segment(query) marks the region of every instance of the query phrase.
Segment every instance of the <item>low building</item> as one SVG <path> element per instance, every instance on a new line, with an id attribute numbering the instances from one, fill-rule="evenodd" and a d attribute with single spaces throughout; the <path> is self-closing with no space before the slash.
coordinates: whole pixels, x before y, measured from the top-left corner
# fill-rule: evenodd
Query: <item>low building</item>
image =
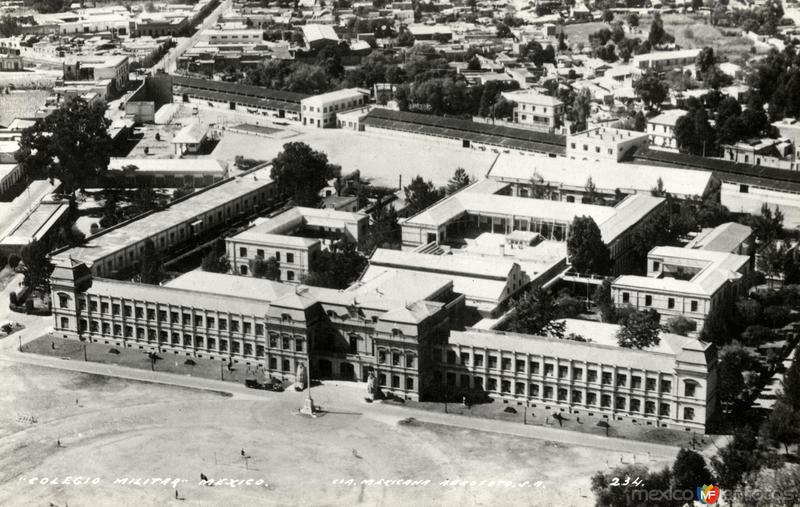
<path id="1" fill-rule="evenodd" d="M 26 210 L 25 214 L 18 217 L 13 226 L 5 231 L 0 231 L 0 254 L 7 256 L 14 254 L 19 256 L 22 251 L 34 241 L 42 242 L 58 232 L 61 224 L 65 223 L 69 216 L 69 202 L 53 198 L 45 198 L 32 209 Z"/>
<path id="2" fill-rule="evenodd" d="M 528 91 L 513 91 L 511 92 L 503 92 L 503 97 L 516 103 L 513 114 L 514 123 L 529 126 L 541 131 L 553 133 L 563 125 L 564 105 L 559 99 L 536 92 Z"/>
<path id="3" fill-rule="evenodd" d="M 112 157 L 109 162 L 108 171 L 104 176 L 112 178 L 116 185 L 131 186 L 143 186 L 163 188 L 179 188 L 183 187 L 196 188 L 204 187 L 220 181 L 227 177 L 227 170 L 218 160 L 210 158 L 176 159 L 132 158 L 122 158 Z"/>
<path id="4" fill-rule="evenodd" d="M 578 133 L 568 135 L 566 153 L 568 158 L 583 160 L 610 160 L 619 161 L 625 157 L 635 148 L 647 148 L 649 141 L 648 133 L 605 127 L 597 127 Z"/>
<path id="5" fill-rule="evenodd" d="M 718 226 L 714 228 L 705 228 L 694 238 L 686 245 L 686 248 L 698 249 L 735 254 L 740 255 L 752 256 L 754 243 L 754 239 L 751 227 L 734 222 L 729 222 Z"/>
<path id="6" fill-rule="evenodd" d="M 618 325 L 566 319 L 566 332 L 580 335 L 588 341 L 581 341 L 475 329 L 451 332 L 447 347 L 434 350 L 434 357 L 440 366 L 434 371 L 434 382 L 443 382 L 452 393 L 484 393 L 507 402 L 527 403 L 539 414 L 568 413 L 572 416 L 595 416 L 607 419 L 612 426 L 617 420 L 649 426 L 704 432 L 714 415 L 717 404 L 717 362 L 715 346 L 692 338 L 662 333 L 659 346 L 639 350 L 619 347 L 615 337 Z"/>
<path id="7" fill-rule="evenodd" d="M 687 111 L 679 109 L 671 109 L 663 112 L 655 117 L 651 118 L 647 120 L 647 133 L 649 137 L 650 146 L 654 149 L 677 152 L 678 148 L 677 142 L 675 136 L 675 126 L 679 118 L 686 115 Z"/>
<path id="8" fill-rule="evenodd" d="M 783 138 L 774 139 L 770 138 L 754 138 L 731 144 L 721 145 L 724 159 L 737 163 L 791 170 L 796 170 L 800 169 L 795 161 L 793 144 L 789 139 Z"/>
<path id="9" fill-rule="evenodd" d="M 349 88 L 312 96 L 301 100 L 301 115 L 303 125 L 315 126 L 321 128 L 336 127 L 337 123 L 336 119 L 337 113 L 361 108 L 366 104 L 366 99 L 369 95 L 368 91 L 356 88 Z"/>
<path id="10" fill-rule="evenodd" d="M 698 331 L 702 328 L 710 314 L 730 301 L 735 299 L 742 293 L 741 280 L 750 270 L 751 258 L 747 256 L 701 248 L 686 248 L 659 246 L 652 249 L 647 256 L 647 276 L 623 275 L 612 282 L 612 297 L 616 306 L 631 306 L 637 309 L 656 309 L 665 323 L 670 317 L 683 316 L 696 322 Z"/>
<path id="11" fill-rule="evenodd" d="M 625 195 L 636 193 L 650 193 L 652 189 L 657 188 L 660 179 L 664 188 L 675 198 L 683 199 L 706 195 L 719 188 L 720 181 L 710 172 L 618 162 L 609 160 L 576 161 L 562 157 L 555 158 L 532 154 L 526 155 L 501 153 L 491 167 L 486 177 L 497 181 L 510 184 L 510 195 L 524 197 L 534 195 L 534 185 L 547 188 L 547 198 L 569 202 L 582 202 L 588 198 L 603 199 L 611 203 Z M 587 185 L 591 179 L 595 196 L 589 196 Z"/>
<path id="12" fill-rule="evenodd" d="M 20 71 L 24 69 L 24 62 L 19 50 L 8 49 L 8 50 L 0 52 L 0 71 Z"/>
<path id="13" fill-rule="evenodd" d="M 312 270 L 318 253 L 332 243 L 343 239 L 359 245 L 365 236 L 369 220 L 367 214 L 344 212 L 328 209 L 294 207 L 271 218 L 258 220 L 254 226 L 233 236 L 226 238 L 226 249 L 232 269 L 238 275 L 252 275 L 253 268 L 251 264 L 256 258 L 264 259 L 275 258 L 280 268 L 280 279 L 290 282 L 299 282 L 301 278 Z"/>
<path id="14" fill-rule="evenodd" d="M 313 24 L 308 24 L 300 26 L 305 44 L 309 49 L 318 50 L 326 46 L 335 46 L 340 43 L 340 39 L 331 25 Z"/>
<path id="15" fill-rule="evenodd" d="M 0 196 L 4 196 L 9 193 L 14 186 L 22 179 L 23 174 L 22 165 L 18 163 L 0 163 Z"/>
<path id="16" fill-rule="evenodd" d="M 777 129 L 780 137 L 788 139 L 792 143 L 794 152 L 792 157 L 796 160 L 800 160 L 800 123 L 798 120 L 791 118 L 785 118 L 779 121 L 770 124 Z"/>
<path id="17" fill-rule="evenodd" d="M 119 93 L 126 88 L 129 78 L 129 62 L 127 56 L 113 55 L 100 55 L 92 56 L 83 55 L 66 58 L 63 65 L 63 81 L 95 81 L 112 80 L 112 93 Z"/>
<path id="18" fill-rule="evenodd" d="M 633 60 L 633 65 L 642 70 L 652 69 L 658 71 L 667 70 L 694 64 L 701 49 L 683 49 L 685 50 L 665 51 L 656 51 L 643 54 L 634 55 Z"/>
<path id="19" fill-rule="evenodd" d="M 171 142 L 175 150 L 175 155 L 180 157 L 185 154 L 197 154 L 200 150 L 207 138 L 209 127 L 199 122 L 193 122 L 186 125 L 174 135 Z"/>
<path id="20" fill-rule="evenodd" d="M 451 28 L 445 25 L 439 24 L 434 25 L 418 24 L 408 25 L 407 29 L 413 37 L 415 42 L 418 41 L 436 41 L 442 43 L 446 43 L 452 41 L 453 35 Z"/>
<path id="21" fill-rule="evenodd" d="M 124 222 L 87 238 L 85 244 L 55 251 L 50 256 L 55 260 L 66 258 L 85 264 L 93 275 L 111 277 L 124 275 L 137 265 L 146 241 L 152 241 L 158 250 L 164 253 L 193 241 L 216 235 L 233 221 L 250 216 L 276 202 L 277 191 L 270 177 L 270 166 L 255 169 L 204 188 L 162 209 L 141 215 L 132 221 Z"/>

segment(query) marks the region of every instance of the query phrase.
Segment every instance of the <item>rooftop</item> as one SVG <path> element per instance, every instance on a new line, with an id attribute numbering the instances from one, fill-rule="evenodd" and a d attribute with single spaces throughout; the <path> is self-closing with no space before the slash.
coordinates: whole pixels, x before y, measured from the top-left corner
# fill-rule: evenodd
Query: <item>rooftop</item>
<path id="1" fill-rule="evenodd" d="M 188 124 L 175 134 L 171 142 L 174 144 L 198 144 L 206 137 L 208 130 L 208 126 L 202 124 L 199 122 L 193 122 Z"/>
<path id="2" fill-rule="evenodd" d="M 753 231 L 750 227 L 734 222 L 729 222 L 718 226 L 714 228 L 705 229 L 686 246 L 686 248 L 700 249 L 723 252 L 732 252 L 750 237 Z"/>
<path id="3" fill-rule="evenodd" d="M 315 95 L 303 99 L 303 102 L 328 102 L 349 99 L 367 94 L 370 92 L 357 88 L 348 88 Z"/>
<path id="4" fill-rule="evenodd" d="M 688 111 L 681 109 L 673 109 L 664 111 L 660 114 L 646 121 L 658 125 L 666 125 L 674 127 L 679 118 L 686 115 Z"/>
<path id="5" fill-rule="evenodd" d="M 648 134 L 644 132 L 633 131 L 609 127 L 598 127 L 596 128 L 576 133 L 571 135 L 569 139 L 579 139 L 584 138 L 595 139 L 605 141 L 622 141 L 628 139 L 634 139 L 648 136 Z"/>
<path id="6" fill-rule="evenodd" d="M 86 262 L 89 266 L 97 260 L 141 242 L 171 228 L 195 219 L 199 215 L 225 204 L 238 196 L 246 194 L 271 184 L 270 173 L 271 168 L 267 166 L 258 170 L 225 180 L 194 193 L 186 199 L 117 227 L 111 228 L 89 237 L 84 245 L 67 249 L 57 253 L 58 256 L 68 256 Z"/>
<path id="7" fill-rule="evenodd" d="M 648 192 L 657 187 L 659 177 L 668 191 L 673 195 L 686 196 L 703 195 L 713 179 L 712 173 L 691 170 L 663 167 L 656 168 L 632 163 L 620 163 L 610 160 L 573 160 L 561 157 L 556 158 L 534 155 L 507 154 L 501 153 L 488 173 L 488 178 L 503 181 L 529 182 L 535 173 L 547 183 L 568 188 L 583 189 L 589 177 L 600 192 L 612 194 L 619 188 L 623 193 Z"/>
<path id="8" fill-rule="evenodd" d="M 520 103 L 533 104 L 538 105 L 556 107 L 564 104 L 556 98 L 548 96 L 532 90 L 519 90 L 517 91 L 503 92 L 502 95 L 508 100 Z"/>
<path id="9" fill-rule="evenodd" d="M 311 24 L 309 25 L 302 25 L 301 27 L 304 37 L 310 42 L 321 40 L 330 40 L 337 41 L 340 39 L 331 25 Z"/>
<path id="10" fill-rule="evenodd" d="M 218 160 L 211 158 L 199 158 L 185 159 L 123 158 L 111 157 L 109 164 L 108 170 L 122 170 L 127 166 L 135 166 L 135 172 L 164 172 L 187 173 L 198 173 L 221 174 L 226 170 Z"/>

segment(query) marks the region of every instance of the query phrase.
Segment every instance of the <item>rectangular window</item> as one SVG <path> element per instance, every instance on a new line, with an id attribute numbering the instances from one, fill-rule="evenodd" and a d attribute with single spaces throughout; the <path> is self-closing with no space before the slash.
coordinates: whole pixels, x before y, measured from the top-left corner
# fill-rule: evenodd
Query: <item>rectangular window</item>
<path id="1" fill-rule="evenodd" d="M 653 271 L 659 271 L 660 267 L 660 262 L 658 261 L 653 261 Z"/>
<path id="2" fill-rule="evenodd" d="M 582 392 L 580 391 L 573 391 L 572 394 L 572 403 L 578 403 L 578 404 L 582 403 Z"/>
<path id="3" fill-rule="evenodd" d="M 489 356 L 489 368 L 492 369 L 496 369 L 498 361 L 496 356 Z"/>
<path id="4" fill-rule="evenodd" d="M 630 404 L 630 411 L 633 412 L 640 412 L 641 408 L 641 400 L 637 399 L 631 399 Z"/>
<path id="5" fill-rule="evenodd" d="M 608 372 L 603 372 L 602 374 L 602 378 L 601 383 L 604 385 L 610 385 L 612 382 L 612 373 Z"/>
<path id="6" fill-rule="evenodd" d="M 118 304 L 112 304 L 112 315 L 119 315 L 120 313 L 120 305 Z"/>
<path id="7" fill-rule="evenodd" d="M 580 368 L 573 368 L 573 377 L 572 375 L 573 380 L 582 380 L 583 374 L 583 370 Z"/>
<path id="8" fill-rule="evenodd" d="M 231 320 L 230 322 L 231 330 L 232 332 L 236 332 L 238 333 L 240 329 L 240 321 L 236 320 Z"/>
<path id="9" fill-rule="evenodd" d="M 465 352 L 461 352 L 463 353 L 460 353 L 460 361 L 462 365 L 469 365 L 470 358 L 470 354 Z"/>
<path id="10" fill-rule="evenodd" d="M 497 379 L 493 378 L 489 378 L 488 390 L 491 391 L 497 391 L 498 387 L 497 383 Z"/>
<path id="11" fill-rule="evenodd" d="M 124 308 L 124 316 L 127 317 L 131 317 L 132 315 L 133 310 L 132 306 L 128 305 L 125 305 Z"/>
<path id="12" fill-rule="evenodd" d="M 655 412 L 655 402 L 653 401 L 646 401 L 645 404 L 645 414 L 654 414 Z"/>
<path id="13" fill-rule="evenodd" d="M 645 306 L 651 306 L 652 304 L 652 296 L 650 295 L 646 295 L 645 298 Z"/>
<path id="14" fill-rule="evenodd" d="M 693 382 L 686 382 L 685 385 L 685 396 L 688 397 L 693 397 L 695 396 L 696 384 Z"/>
<path id="15" fill-rule="evenodd" d="M 698 308 L 698 303 L 696 300 L 692 300 L 694 301 L 691 301 L 691 311 L 693 312 L 697 312 Z"/>
<path id="16" fill-rule="evenodd" d="M 661 383 L 661 392 L 664 393 L 671 393 L 671 381 L 669 380 L 662 380 Z"/>
<path id="17" fill-rule="evenodd" d="M 288 337 L 282 337 L 282 348 L 285 350 L 290 350 L 291 348 L 291 339 Z"/>
<path id="18" fill-rule="evenodd" d="M 617 397 L 616 399 L 616 403 L 615 408 L 618 410 L 625 410 L 626 405 L 626 401 L 624 397 Z"/>
<path id="19" fill-rule="evenodd" d="M 501 392 L 504 393 L 510 394 L 511 390 L 511 382 L 507 380 L 502 380 L 501 385 Z"/>
<path id="20" fill-rule="evenodd" d="M 525 361 L 523 360 L 518 360 L 520 359 L 516 360 L 516 372 L 519 373 L 524 373 L 525 371 Z"/>
<path id="21" fill-rule="evenodd" d="M 240 247 L 239 252 L 240 257 L 247 257 L 247 248 L 245 247 Z"/>
<path id="22" fill-rule="evenodd" d="M 481 354 L 475 354 L 474 359 L 474 366 L 477 367 L 482 367 L 484 363 L 484 356 Z"/>
<path id="23" fill-rule="evenodd" d="M 226 331 L 228 326 L 228 322 L 227 319 L 220 319 L 219 321 L 219 325 L 218 329 L 221 331 Z"/>
<path id="24" fill-rule="evenodd" d="M 147 320 L 152 321 L 154 321 L 156 318 L 155 310 L 153 309 L 147 309 Z"/>
<path id="25" fill-rule="evenodd" d="M 455 351 L 451 350 L 448 350 L 446 354 L 448 364 L 455 364 L 456 362 L 456 355 Z"/>
<path id="26" fill-rule="evenodd" d="M 668 297 L 668 308 L 670 309 L 674 309 L 675 305 L 675 299 L 670 297 L 669 299 Z"/>
<path id="27" fill-rule="evenodd" d="M 206 327 L 209 328 L 214 328 L 215 326 L 215 318 L 213 317 L 207 317 L 206 322 L 207 320 L 207 324 Z"/>
<path id="28" fill-rule="evenodd" d="M 200 327 L 204 326 L 203 325 L 203 316 L 197 315 L 196 314 L 194 318 L 195 322 L 195 326 Z"/>
<path id="29" fill-rule="evenodd" d="M 632 376 L 631 379 L 632 384 L 632 388 L 637 389 L 641 389 L 641 380 L 642 380 L 640 376 Z"/>
<path id="30" fill-rule="evenodd" d="M 656 379 L 654 378 L 647 378 L 646 381 L 646 391 L 654 391 L 656 388 Z"/>
<path id="31" fill-rule="evenodd" d="M 525 384 L 521 382 L 516 382 L 515 385 L 515 394 L 518 395 L 524 395 L 525 393 Z"/>
<path id="32" fill-rule="evenodd" d="M 660 403 L 659 415 L 663 417 L 669 417 L 670 413 L 670 404 L 668 403 Z"/>
<path id="33" fill-rule="evenodd" d="M 694 408 L 690 407 L 684 407 L 684 420 L 690 421 L 694 420 Z"/>
<path id="34" fill-rule="evenodd" d="M 264 334 L 264 325 L 259 323 L 258 322 L 255 326 L 255 332 L 256 336 L 263 336 Z"/>
<path id="35" fill-rule="evenodd" d="M 558 371 L 558 378 L 566 378 L 568 375 L 568 367 L 566 366 L 559 366 Z"/>
<path id="36" fill-rule="evenodd" d="M 286 262 L 292 264 L 290 263 L 294 263 L 294 254 L 292 253 L 287 253 L 286 256 Z"/>
<path id="37" fill-rule="evenodd" d="M 539 395 L 539 385 L 537 384 L 530 384 L 529 387 L 529 396 L 534 397 L 538 397 Z"/>
<path id="38" fill-rule="evenodd" d="M 545 364 L 544 371 L 544 375 L 547 376 L 553 376 L 554 369 L 554 365 L 552 364 Z"/>
<path id="39" fill-rule="evenodd" d="M 627 382 L 627 376 L 623 374 L 618 374 L 617 376 L 617 380 L 616 385 L 619 386 L 626 386 Z"/>
<path id="40" fill-rule="evenodd" d="M 511 368 L 511 359 L 507 358 L 503 358 L 501 362 L 501 369 L 505 371 L 510 370 Z"/>
<path id="41" fill-rule="evenodd" d="M 593 383 L 597 381 L 597 370 L 591 369 L 587 371 L 587 382 Z"/>
<path id="42" fill-rule="evenodd" d="M 545 386 L 543 391 L 544 395 L 544 399 L 552 399 L 553 397 L 553 387 L 551 386 Z"/>
<path id="43" fill-rule="evenodd" d="M 414 379 L 411 377 L 406 377 L 406 390 L 414 390 Z"/>
<path id="44" fill-rule="evenodd" d="M 594 392 L 588 392 L 587 395 L 587 405 L 596 405 L 597 401 L 597 394 Z"/>
<path id="45" fill-rule="evenodd" d="M 101 310 L 101 313 L 108 313 L 109 308 L 109 304 L 105 302 L 102 302 L 100 306 Z"/>
<path id="46" fill-rule="evenodd" d="M 623 292 L 622 295 L 622 302 L 625 303 L 629 303 L 630 297 L 628 292 Z"/>

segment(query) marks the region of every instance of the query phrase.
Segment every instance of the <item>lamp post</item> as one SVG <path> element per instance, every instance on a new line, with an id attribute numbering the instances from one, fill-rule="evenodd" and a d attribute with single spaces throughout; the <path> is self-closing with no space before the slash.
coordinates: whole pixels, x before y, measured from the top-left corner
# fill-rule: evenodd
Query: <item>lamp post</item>
<path id="1" fill-rule="evenodd" d="M 316 408 L 310 393 L 311 387 L 310 364 L 310 357 L 311 341 L 310 336 L 307 345 L 307 360 L 306 365 L 307 387 L 307 395 L 304 401 L 303 407 L 301 408 L 300 413 L 314 417 L 315 417 Z"/>

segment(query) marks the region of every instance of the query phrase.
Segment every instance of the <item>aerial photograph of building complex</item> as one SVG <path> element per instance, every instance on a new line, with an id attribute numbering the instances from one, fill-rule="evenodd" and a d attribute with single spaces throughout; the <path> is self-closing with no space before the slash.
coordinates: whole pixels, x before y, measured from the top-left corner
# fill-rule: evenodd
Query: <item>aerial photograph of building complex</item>
<path id="1" fill-rule="evenodd" d="M 800 5 L 796 0 L 442 0 L 0 0 L 0 430 L 0 506 L 423 506 L 788 507 L 800 504 Z"/>

